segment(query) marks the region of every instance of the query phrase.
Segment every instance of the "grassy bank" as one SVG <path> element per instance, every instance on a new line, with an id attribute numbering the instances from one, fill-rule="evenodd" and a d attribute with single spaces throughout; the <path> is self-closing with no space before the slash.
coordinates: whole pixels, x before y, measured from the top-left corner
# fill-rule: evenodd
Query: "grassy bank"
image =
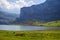
<path id="1" fill-rule="evenodd" d="M 51 21 L 53 22 L 48 22 L 42 25 L 49 27 L 60 27 L 60 21 Z"/>
<path id="2" fill-rule="evenodd" d="M 51 31 L 4 31 L 0 30 L 0 40 L 60 40 L 60 31 L 56 30 L 56 31 L 49 30 Z"/>
<path id="3" fill-rule="evenodd" d="M 34 21 L 35 22 L 32 21 L 24 22 L 20 24 L 17 25 L 19 25 L 30 26 L 39 26 L 50 27 L 60 27 L 60 20 L 55 21 L 46 22 Z"/>

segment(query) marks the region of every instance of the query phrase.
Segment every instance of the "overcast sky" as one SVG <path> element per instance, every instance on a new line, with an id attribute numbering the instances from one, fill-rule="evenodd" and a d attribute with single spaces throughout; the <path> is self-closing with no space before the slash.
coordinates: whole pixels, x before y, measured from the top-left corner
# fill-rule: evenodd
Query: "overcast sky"
<path id="1" fill-rule="evenodd" d="M 20 9 L 23 7 L 31 7 L 29 6 L 40 4 L 45 2 L 47 0 L 0 0 L 0 12 L 1 10 L 4 11 L 11 13 L 9 12 L 14 13 L 20 14 L 18 13 L 20 13 Z"/>

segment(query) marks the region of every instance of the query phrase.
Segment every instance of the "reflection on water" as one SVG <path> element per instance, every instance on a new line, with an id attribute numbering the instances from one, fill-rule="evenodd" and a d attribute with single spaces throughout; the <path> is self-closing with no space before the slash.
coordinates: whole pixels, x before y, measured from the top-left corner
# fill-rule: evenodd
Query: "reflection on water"
<path id="1" fill-rule="evenodd" d="M 0 30 L 60 30 L 60 28 L 58 27 L 43 27 L 31 26 L 23 26 L 11 25 L 0 25 Z"/>

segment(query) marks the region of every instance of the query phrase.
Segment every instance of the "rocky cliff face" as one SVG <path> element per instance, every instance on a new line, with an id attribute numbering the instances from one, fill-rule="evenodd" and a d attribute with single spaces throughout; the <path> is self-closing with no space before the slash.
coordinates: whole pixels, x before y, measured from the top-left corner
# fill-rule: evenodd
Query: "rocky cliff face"
<path id="1" fill-rule="evenodd" d="M 47 0 L 45 3 L 37 5 L 34 5 L 30 7 L 25 7 L 21 9 L 20 20 L 21 21 L 25 21 L 30 20 L 34 21 L 32 20 L 43 21 L 51 21 L 60 20 L 60 0 Z"/>

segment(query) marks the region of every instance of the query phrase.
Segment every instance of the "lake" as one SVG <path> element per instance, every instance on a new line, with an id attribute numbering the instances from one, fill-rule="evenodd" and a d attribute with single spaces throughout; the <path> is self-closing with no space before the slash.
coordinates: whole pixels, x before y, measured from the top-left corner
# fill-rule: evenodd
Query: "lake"
<path id="1" fill-rule="evenodd" d="M 43 27 L 31 26 L 23 26 L 11 25 L 0 25 L 0 30 L 60 30 L 60 27 Z"/>

